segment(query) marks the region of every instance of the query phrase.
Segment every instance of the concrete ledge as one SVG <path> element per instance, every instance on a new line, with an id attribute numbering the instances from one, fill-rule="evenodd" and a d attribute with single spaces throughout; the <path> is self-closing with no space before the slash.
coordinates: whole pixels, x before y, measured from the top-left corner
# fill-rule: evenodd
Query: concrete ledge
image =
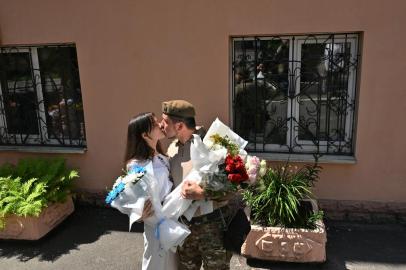
<path id="1" fill-rule="evenodd" d="M 324 211 L 326 220 L 335 221 L 364 222 L 374 224 L 383 224 L 387 223 L 390 224 L 397 223 L 406 224 L 406 203 L 366 201 L 348 200 L 334 200 L 321 199 L 317 200 L 319 208 Z M 75 202 L 81 205 L 88 205 L 102 207 L 108 207 L 104 201 L 108 191 L 95 191 L 79 189 L 75 191 Z"/>
<path id="2" fill-rule="evenodd" d="M 108 191 L 103 191 L 97 190 L 99 191 L 82 189 L 78 189 L 74 191 L 75 193 L 74 199 L 77 204 L 82 205 L 94 206 L 103 207 L 107 207 L 109 206 L 105 203 L 105 199 L 107 195 Z"/>
<path id="3" fill-rule="evenodd" d="M 313 163 L 315 160 L 313 155 L 309 154 L 293 154 L 273 153 L 251 152 L 249 152 L 250 155 L 254 155 L 260 158 L 266 159 L 268 161 L 278 161 L 285 162 L 289 160 L 290 162 L 307 163 Z M 324 155 L 319 158 L 319 164 L 356 164 L 357 162 L 356 158 L 353 156 L 329 155 Z"/>
<path id="4" fill-rule="evenodd" d="M 0 151 L 20 152 L 33 153 L 62 153 L 71 154 L 69 153 L 76 154 L 84 154 L 87 150 L 87 148 L 73 147 L 61 147 L 39 146 L 0 146 Z"/>
<path id="5" fill-rule="evenodd" d="M 326 219 L 334 221 L 351 221 L 355 222 L 378 223 L 406 223 L 406 203 L 396 202 L 387 202 L 367 201 L 345 200 L 346 201 L 320 199 L 318 201 L 320 208 L 324 211 Z"/>

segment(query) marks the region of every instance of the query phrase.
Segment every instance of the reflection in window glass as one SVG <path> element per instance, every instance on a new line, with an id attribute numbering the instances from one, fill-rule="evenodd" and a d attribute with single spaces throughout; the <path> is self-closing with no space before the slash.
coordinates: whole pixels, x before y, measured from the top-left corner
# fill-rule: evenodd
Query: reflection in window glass
<path id="1" fill-rule="evenodd" d="M 234 89 L 235 97 L 234 104 L 235 112 L 234 117 L 235 128 L 236 132 L 246 139 L 257 142 L 268 142 L 273 141 L 282 144 L 286 143 L 286 134 L 282 131 L 286 125 L 286 116 L 287 104 L 284 100 L 287 94 L 288 80 L 289 48 L 289 41 L 279 39 L 271 40 L 264 40 L 256 39 L 254 40 L 235 41 L 235 50 Z"/>
<path id="2" fill-rule="evenodd" d="M 300 85 L 299 110 L 300 109 L 299 140 L 312 140 L 315 136 L 321 140 L 343 140 L 345 133 L 345 117 L 342 116 L 343 110 L 345 111 L 346 102 L 338 101 L 336 97 L 346 93 L 348 86 L 349 73 L 344 69 L 349 65 L 349 59 L 351 44 L 337 43 L 334 44 L 326 43 L 324 44 L 303 44 L 301 47 L 301 62 Z"/>
<path id="3" fill-rule="evenodd" d="M 50 138 L 57 138 L 62 136 L 69 138 L 76 139 L 81 136 L 81 132 L 83 133 L 84 124 L 78 66 L 76 52 L 75 48 L 71 47 L 46 47 L 38 49 L 39 64 L 41 72 L 41 77 L 43 89 L 45 106 L 47 111 L 47 129 Z"/>
<path id="4" fill-rule="evenodd" d="M 6 118 L 7 127 L 9 134 L 39 134 L 36 106 L 36 101 L 37 99 L 35 90 L 33 86 L 30 57 L 29 53 L 8 53 L 6 54 L 0 54 L 2 70 L 1 68 L 0 80 L 3 100 Z"/>

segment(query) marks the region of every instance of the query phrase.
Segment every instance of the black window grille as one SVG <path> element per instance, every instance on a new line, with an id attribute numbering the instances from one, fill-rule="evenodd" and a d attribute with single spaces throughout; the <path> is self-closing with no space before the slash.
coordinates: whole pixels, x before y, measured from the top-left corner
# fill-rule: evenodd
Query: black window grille
<path id="1" fill-rule="evenodd" d="M 86 140 L 82 98 L 76 49 L 72 43 L 63 45 L 0 47 L 0 146 L 49 146 L 86 148 Z"/>
<path id="2" fill-rule="evenodd" d="M 249 141 L 247 148 L 251 152 L 286 153 L 332 155 L 354 155 L 354 150 L 357 74 L 359 63 L 359 34 L 334 34 L 291 36 L 249 37 L 236 37 L 232 39 L 232 82 L 233 126 L 236 132 Z"/>

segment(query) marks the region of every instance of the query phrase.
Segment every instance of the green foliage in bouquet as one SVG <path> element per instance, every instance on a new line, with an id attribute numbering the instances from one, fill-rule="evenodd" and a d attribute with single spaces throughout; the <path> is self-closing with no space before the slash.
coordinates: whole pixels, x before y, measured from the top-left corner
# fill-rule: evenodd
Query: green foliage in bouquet
<path id="1" fill-rule="evenodd" d="M 9 164 L 5 164 L 0 167 L 0 229 L 4 229 L 4 217 L 9 214 L 15 214 L 19 216 L 38 216 L 45 207 L 49 204 L 59 202 L 64 202 L 71 193 L 73 186 L 73 180 L 79 176 L 77 171 L 68 169 L 64 159 L 60 158 L 50 159 L 30 158 L 20 160 L 16 166 Z"/>
<path id="2" fill-rule="evenodd" d="M 223 137 L 218 134 L 214 134 L 210 137 L 213 142 L 214 145 L 217 145 L 215 144 L 222 146 L 227 149 L 228 153 L 233 156 L 235 156 L 239 153 L 239 149 L 237 145 L 230 140 L 227 136 Z"/>
<path id="3" fill-rule="evenodd" d="M 213 172 L 207 173 L 203 175 L 201 184 L 204 186 L 205 194 L 213 200 L 220 199 L 222 198 L 231 192 L 237 192 L 237 187 L 231 183 L 228 179 L 224 169 L 225 165 L 221 164 L 218 172 Z"/>
<path id="4" fill-rule="evenodd" d="M 251 215 L 254 222 L 263 226 L 279 226 L 293 228 L 299 228 L 316 229 L 316 221 L 323 218 L 323 211 L 314 212 L 303 200 L 314 197 L 311 190 L 318 178 L 321 167 L 317 165 L 307 165 L 299 169 L 295 168 L 287 164 L 284 166 L 279 166 L 273 169 L 269 168 L 264 176 L 258 180 L 256 185 L 252 186 L 243 193 L 244 200 L 251 209 Z"/>

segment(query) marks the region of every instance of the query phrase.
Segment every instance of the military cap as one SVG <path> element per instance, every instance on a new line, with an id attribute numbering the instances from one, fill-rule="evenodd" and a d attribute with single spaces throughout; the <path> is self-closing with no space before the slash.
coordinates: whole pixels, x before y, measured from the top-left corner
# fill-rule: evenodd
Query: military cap
<path id="1" fill-rule="evenodd" d="M 167 115 L 172 116 L 183 118 L 191 118 L 195 117 L 195 111 L 194 106 L 190 103 L 184 100 L 172 100 L 168 101 L 162 102 L 162 112 Z"/>

